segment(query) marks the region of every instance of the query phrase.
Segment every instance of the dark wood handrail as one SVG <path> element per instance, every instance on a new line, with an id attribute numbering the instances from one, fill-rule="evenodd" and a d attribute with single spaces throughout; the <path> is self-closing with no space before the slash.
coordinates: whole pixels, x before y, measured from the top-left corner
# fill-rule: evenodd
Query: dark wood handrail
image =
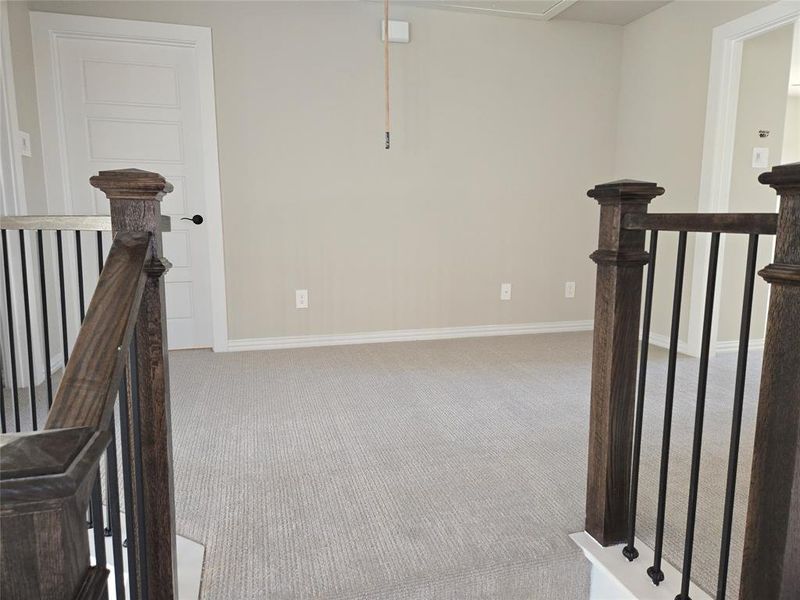
<path id="1" fill-rule="evenodd" d="M 624 216 L 622 223 L 622 228 L 628 230 L 645 230 L 703 232 L 708 232 L 775 235 L 777 227 L 777 213 L 632 213 Z"/>
<path id="2" fill-rule="evenodd" d="M 45 429 L 77 427 L 105 428 L 113 408 L 125 365 L 147 275 L 145 269 L 149 257 L 151 234 L 147 232 L 120 232 L 115 237 L 94 293 L 45 425 Z"/>

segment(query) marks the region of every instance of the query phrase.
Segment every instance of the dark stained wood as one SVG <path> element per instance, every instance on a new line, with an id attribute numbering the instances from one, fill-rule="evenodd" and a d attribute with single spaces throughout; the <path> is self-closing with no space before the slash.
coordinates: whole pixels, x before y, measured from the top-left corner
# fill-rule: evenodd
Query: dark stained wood
<path id="1" fill-rule="evenodd" d="M 172 191 L 172 186 L 160 174 L 137 170 L 104 171 L 91 179 L 91 184 L 104 192 L 109 199 L 113 231 L 143 231 L 151 234 L 151 259 L 146 268 L 148 277 L 143 291 L 136 331 L 138 384 L 141 418 L 143 489 L 145 509 L 144 526 L 147 543 L 147 572 L 150 597 L 154 599 L 169 599 L 177 596 L 174 501 L 165 301 L 163 275 L 169 266 L 169 262 L 162 258 L 160 202 L 164 194 Z"/>
<path id="2" fill-rule="evenodd" d="M 631 458 L 639 325 L 643 267 L 650 259 L 644 249 L 645 231 L 624 229 L 622 224 L 627 215 L 646 213 L 648 202 L 665 191 L 654 183 L 625 180 L 596 186 L 587 193 L 601 205 L 599 247 L 590 257 L 597 263 L 597 272 L 593 349 L 586 514 L 586 531 L 604 546 L 624 541 L 628 519 Z"/>
<path id="3" fill-rule="evenodd" d="M 633 230 L 649 230 L 732 233 L 773 235 L 776 231 L 778 213 L 668 213 L 664 214 L 646 213 L 627 214 L 623 220 L 623 228 Z"/>
<path id="4" fill-rule="evenodd" d="M 55 474 L 63 472 L 83 448 L 93 433 L 93 429 L 85 427 L 44 431 L 33 433 L 0 434 L 0 480 Z"/>
<path id="5" fill-rule="evenodd" d="M 64 469 L 56 472 L 51 466 L 36 475 L 20 472 L 18 477 L 4 477 L 0 482 L 0 571 L 0 597 L 22 600 L 64 600 L 73 598 L 80 588 L 89 568 L 89 549 L 85 518 L 89 494 L 97 472 L 97 464 L 110 438 L 107 432 L 98 431 L 93 433 Z M 27 434 L 31 438 L 48 438 L 49 453 L 57 453 L 59 442 L 65 455 L 75 453 L 75 435 L 61 435 L 56 431 Z M 30 450 L 31 455 L 23 459 L 30 464 L 38 462 L 57 462 L 57 456 L 49 461 L 39 454 L 35 443 L 20 445 L 17 455 L 24 449 Z M 19 437 L 15 435 L 10 443 L 16 444 Z"/>
<path id="6" fill-rule="evenodd" d="M 45 428 L 50 429 L 85 426 L 95 428 L 105 427 L 112 412 L 126 357 L 147 277 L 145 268 L 152 241 L 150 234 L 143 232 L 122 232 L 115 237 L 55 398 Z"/>
<path id="7" fill-rule="evenodd" d="M 773 187 L 781 197 L 776 238 L 774 261 L 759 273 L 772 285 L 764 350 L 748 508 L 740 592 L 740 599 L 788 600 L 800 598 L 800 162 L 776 167 L 760 176 L 760 181 Z"/>
<path id="8" fill-rule="evenodd" d="M 109 570 L 95 566 L 90 568 L 79 591 L 75 596 L 75 600 L 99 600 L 107 597 L 106 588 Z"/>

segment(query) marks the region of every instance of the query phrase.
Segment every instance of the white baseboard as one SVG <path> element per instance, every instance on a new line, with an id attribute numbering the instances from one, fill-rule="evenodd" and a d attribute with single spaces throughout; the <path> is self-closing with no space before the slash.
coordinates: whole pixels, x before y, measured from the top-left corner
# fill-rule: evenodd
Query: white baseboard
<path id="1" fill-rule="evenodd" d="M 439 328 L 377 331 L 347 334 L 335 334 L 236 339 L 229 340 L 225 351 L 247 351 L 361 344 L 482 337 L 567 332 L 590 331 L 593 327 L 593 320 L 571 321 L 519 324 L 474 326 Z"/>
<path id="2" fill-rule="evenodd" d="M 722 341 L 716 343 L 713 347 L 715 353 L 722 353 L 737 352 L 739 344 L 738 340 Z M 669 338 L 663 335 L 650 333 L 650 342 L 652 345 L 668 349 L 669 347 Z M 685 354 L 696 358 L 699 356 L 691 351 L 688 344 L 685 341 L 679 340 L 678 347 L 678 353 Z M 764 339 L 758 339 L 756 340 L 751 340 L 748 346 L 749 350 L 762 350 L 764 346 Z"/>
<path id="3" fill-rule="evenodd" d="M 732 340 L 730 341 L 725 341 L 717 342 L 715 348 L 717 353 L 721 353 L 738 352 L 739 344 L 739 340 Z M 750 340 L 748 347 L 749 350 L 763 350 L 764 346 L 764 339 L 757 339 L 755 340 Z"/>
<path id="4" fill-rule="evenodd" d="M 664 335 L 651 333 L 650 336 L 650 344 L 661 348 L 669 349 L 669 337 Z M 679 340 L 678 345 L 678 352 L 682 354 L 693 356 L 688 345 L 685 341 Z"/>

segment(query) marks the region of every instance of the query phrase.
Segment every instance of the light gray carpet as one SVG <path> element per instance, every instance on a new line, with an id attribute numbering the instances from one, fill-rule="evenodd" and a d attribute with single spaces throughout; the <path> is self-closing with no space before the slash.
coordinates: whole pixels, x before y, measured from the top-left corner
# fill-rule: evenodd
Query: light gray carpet
<path id="1" fill-rule="evenodd" d="M 372 345 L 229 354 L 189 351 L 171 353 L 175 480 L 178 532 L 206 544 L 206 561 L 202 586 L 202 599 L 244 600 L 269 598 L 460 599 L 484 598 L 587 599 L 589 566 L 566 535 L 583 529 L 591 344 L 591 334 L 580 333 Z M 710 375 L 694 580 L 713 593 L 715 586 L 735 357 L 725 354 L 713 361 Z M 697 362 L 682 357 L 679 364 L 665 554 L 672 564 L 681 564 Z M 652 546 L 654 526 L 666 354 L 653 348 L 645 422 L 639 535 Z M 750 461 L 757 375 L 754 368 L 749 378 L 739 490 L 746 491 Z M 734 537 L 730 597 L 735 597 L 741 548 L 741 526 Z M 745 494 L 737 498 L 737 524 L 743 524 Z"/>

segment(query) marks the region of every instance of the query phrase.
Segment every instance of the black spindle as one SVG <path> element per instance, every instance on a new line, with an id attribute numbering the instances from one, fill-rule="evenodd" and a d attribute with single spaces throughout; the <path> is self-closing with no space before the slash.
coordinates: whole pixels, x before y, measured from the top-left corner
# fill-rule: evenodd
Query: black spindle
<path id="1" fill-rule="evenodd" d="M 63 355 L 63 364 L 65 368 L 69 357 L 69 351 L 67 322 L 66 301 L 63 250 L 62 231 L 57 229 L 56 233 L 59 283 L 61 318 L 62 347 Z"/>
<path id="2" fill-rule="evenodd" d="M 16 350 L 14 334 L 13 307 L 11 292 L 11 285 L 7 236 L 6 229 L 0 232 L 2 238 L 3 260 L 3 267 L 5 283 L 5 289 L 10 360 L 13 408 L 15 425 L 15 431 L 19 432 L 21 428 L 19 410 L 18 385 L 16 365 Z M 3 416 L 5 416 L 5 403 L 3 406 Z"/>
<path id="3" fill-rule="evenodd" d="M 38 420 L 36 400 L 35 379 L 31 325 L 30 302 L 27 268 L 27 258 L 26 254 L 24 230 L 19 229 L 20 256 L 21 272 L 23 290 L 23 299 L 27 348 L 28 369 L 29 381 L 28 379 L 31 416 L 31 424 L 34 431 L 38 430 Z"/>
<path id="4" fill-rule="evenodd" d="M 752 310 L 758 243 L 758 235 L 752 233 L 749 238 L 740 329 L 737 366 L 734 395 L 725 501 L 716 599 L 724 600 L 726 595 L 727 579 L 736 484 L 746 371 Z"/>
<path id="5" fill-rule="evenodd" d="M 97 567 L 106 568 L 107 562 L 105 543 L 105 538 L 103 530 L 103 515 L 100 476 L 99 467 L 97 473 L 91 494 L 91 509 L 93 524 L 93 537 L 95 549 L 95 563 Z"/>
<path id="6" fill-rule="evenodd" d="M 681 585 L 681 591 L 675 600 L 690 600 L 689 593 L 693 552 L 693 545 L 696 515 L 703 427 L 712 326 L 720 235 L 717 231 L 712 236 L 708 270 L 703 327 L 701 342 L 701 350 L 693 440 L 686 528 Z"/>
<path id="7" fill-rule="evenodd" d="M 104 253 L 103 244 L 102 231 L 96 231 L 97 243 L 98 269 L 98 273 L 102 273 L 104 261 Z"/>
<path id="8" fill-rule="evenodd" d="M 656 261 L 658 230 L 652 230 L 650 234 L 649 258 L 646 283 L 645 302 L 643 317 L 636 410 L 634 434 L 634 443 L 632 455 L 631 478 L 629 505 L 628 538 L 627 544 L 623 549 L 623 555 L 631 561 L 637 558 L 639 554 L 635 546 L 636 515 L 638 496 L 638 485 L 643 419 L 643 411 L 646 382 L 646 378 L 652 310 L 652 303 Z"/>
<path id="9" fill-rule="evenodd" d="M 119 390 L 120 441 L 124 500 L 125 506 L 125 512 L 126 542 L 122 545 L 126 546 L 129 578 L 129 597 L 133 600 L 138 598 L 139 567 L 136 560 L 138 556 L 134 513 L 133 474 L 133 464 L 131 460 L 130 431 L 130 408 L 128 392 L 128 375 L 124 374 Z"/>
<path id="10" fill-rule="evenodd" d="M 0 430 L 2 433 L 6 433 L 5 403 L 5 391 L 4 374 L 2 365 L 2 361 L 0 361 Z"/>
<path id="11" fill-rule="evenodd" d="M 671 328 L 667 379 L 660 470 L 658 502 L 654 556 L 654 564 L 646 570 L 655 585 L 659 584 L 665 577 L 661 568 L 666 502 L 666 493 L 673 405 L 679 328 L 684 274 L 687 237 L 687 232 L 682 231 L 679 235 Z"/>
<path id="12" fill-rule="evenodd" d="M 134 330 L 134 339 L 132 344 L 130 361 L 131 371 L 130 381 L 131 387 L 131 419 L 134 456 L 136 522 L 137 526 L 138 554 L 137 558 L 141 575 L 141 589 L 142 597 L 146 599 L 149 595 L 148 586 L 146 549 L 147 545 L 146 532 L 144 522 L 146 517 L 143 490 L 142 450 L 140 420 L 140 407 L 138 389 L 138 357 L 136 339 L 136 334 Z"/>
<path id="13" fill-rule="evenodd" d="M 106 455 L 108 515 L 106 535 L 111 536 L 116 595 L 117 600 L 125 599 L 124 562 L 122 552 L 122 534 L 120 518 L 119 489 L 117 466 L 116 425 L 113 413 L 110 424 L 111 438 Z"/>
<path id="14" fill-rule="evenodd" d="M 39 265 L 39 270 L 42 305 L 42 314 L 44 345 L 45 375 L 47 387 L 47 392 L 48 408 L 52 406 L 52 378 L 50 352 L 49 325 L 47 299 L 45 268 L 44 254 L 43 235 L 42 230 L 37 230 L 37 238 Z"/>
<path id="15" fill-rule="evenodd" d="M 81 232 L 77 230 L 75 231 L 76 245 L 77 277 L 78 281 L 79 307 L 80 320 L 82 324 L 85 317 L 85 307 L 84 284 L 83 268 L 82 253 Z"/>

